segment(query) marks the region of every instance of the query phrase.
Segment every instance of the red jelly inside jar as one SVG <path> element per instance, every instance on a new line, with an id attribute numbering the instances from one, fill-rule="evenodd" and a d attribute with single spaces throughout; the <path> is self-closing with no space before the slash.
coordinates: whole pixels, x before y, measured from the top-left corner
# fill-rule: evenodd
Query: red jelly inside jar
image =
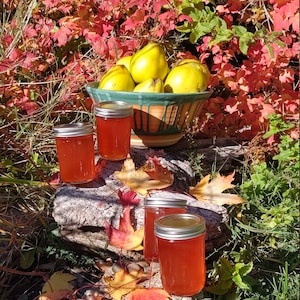
<path id="1" fill-rule="evenodd" d="M 204 288 L 206 280 L 205 247 L 205 221 L 203 217 L 187 214 L 177 214 L 161 217 L 155 221 L 155 233 L 157 237 L 161 278 L 163 287 L 169 294 L 180 296 L 191 296 L 197 294 Z"/>
<path id="2" fill-rule="evenodd" d="M 61 180 L 64 182 L 77 184 L 92 181 L 95 177 L 95 158 L 94 149 L 93 126 L 89 123 L 75 123 L 73 124 L 65 124 L 54 127 L 54 132 L 56 143 L 57 153 Z"/>
<path id="3" fill-rule="evenodd" d="M 148 197 L 150 198 L 145 198 L 144 203 L 145 208 L 144 219 L 144 240 L 143 244 L 144 250 L 144 258 L 148 261 L 158 261 L 158 253 L 157 242 L 156 237 L 154 233 L 154 221 L 160 217 L 166 215 L 171 214 L 175 214 L 186 213 L 186 200 L 173 198 L 171 199 L 154 198 Z"/>
<path id="4" fill-rule="evenodd" d="M 133 110 L 131 105 L 125 102 L 121 101 L 107 101 L 99 103 L 95 106 L 96 123 L 97 137 L 98 151 L 100 156 L 105 159 L 112 160 L 121 160 L 126 158 L 130 152 L 130 141 L 132 125 L 132 120 Z"/>

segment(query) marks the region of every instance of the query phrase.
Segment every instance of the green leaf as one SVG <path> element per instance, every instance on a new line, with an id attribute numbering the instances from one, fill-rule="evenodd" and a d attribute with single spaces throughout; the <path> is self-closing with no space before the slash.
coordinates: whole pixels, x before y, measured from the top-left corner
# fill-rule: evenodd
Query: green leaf
<path id="1" fill-rule="evenodd" d="M 225 30 L 221 32 L 222 33 L 216 35 L 216 37 L 212 40 L 211 40 L 209 44 L 210 46 L 216 44 L 224 42 L 230 41 L 232 37 L 232 31 L 228 29 Z"/>
<path id="2" fill-rule="evenodd" d="M 249 45 L 254 42 L 254 35 L 252 32 L 248 32 L 246 28 L 243 26 L 235 25 L 233 26 L 232 27 L 232 33 L 239 38 L 239 47 L 242 53 L 246 55 L 248 50 Z"/>
<path id="3" fill-rule="evenodd" d="M 35 253 L 36 253 L 35 249 L 30 249 L 32 250 L 26 251 L 21 252 L 20 263 L 21 268 L 26 269 L 27 269 L 32 266 L 33 263 L 35 259 Z"/>
<path id="4" fill-rule="evenodd" d="M 233 282 L 230 278 L 229 280 L 224 280 L 226 281 L 219 280 L 216 285 L 210 286 L 205 288 L 205 291 L 207 291 L 213 294 L 218 295 L 224 295 L 231 289 Z"/>
<path id="5" fill-rule="evenodd" d="M 268 131 L 263 135 L 263 138 L 268 138 L 273 135 L 276 134 L 284 132 L 294 127 L 294 125 L 285 123 L 282 119 L 282 116 L 279 114 L 271 114 L 266 117 L 270 122 L 270 127 Z"/>
<path id="6" fill-rule="evenodd" d="M 205 26 L 201 25 L 203 24 L 198 23 L 194 29 L 192 31 L 190 35 L 190 40 L 192 44 L 196 43 L 199 38 L 205 35 L 210 32 L 209 28 Z"/>
<path id="7" fill-rule="evenodd" d="M 193 27 L 188 23 L 186 22 L 182 25 L 180 25 L 176 27 L 176 30 L 183 33 L 189 33 L 191 32 Z"/>
<path id="8" fill-rule="evenodd" d="M 39 154 L 38 153 L 34 153 L 32 156 L 32 159 L 34 163 L 38 164 L 39 156 Z"/>
<path id="9" fill-rule="evenodd" d="M 232 279 L 237 286 L 242 289 L 246 289 L 249 290 L 250 288 L 249 284 L 243 281 L 245 280 L 244 276 L 250 272 L 251 272 L 253 265 L 253 263 L 251 262 L 245 265 L 244 263 L 236 263 L 234 267 L 235 271 L 233 273 Z"/>
<path id="10" fill-rule="evenodd" d="M 249 290 L 250 288 L 250 287 L 247 283 L 243 282 L 242 276 L 238 273 L 234 275 L 233 275 L 232 279 L 235 284 L 240 288 L 245 290 Z"/>
<path id="11" fill-rule="evenodd" d="M 232 25 L 232 31 L 234 34 L 235 35 L 239 37 L 240 37 L 246 34 L 247 33 L 247 29 L 243 26 L 234 25 L 233 27 Z"/>
<path id="12" fill-rule="evenodd" d="M 274 58 L 274 51 L 272 45 L 270 43 L 266 43 L 266 46 L 268 50 L 269 54 L 271 58 Z"/>
<path id="13" fill-rule="evenodd" d="M 196 9 L 193 7 L 187 7 L 189 8 L 185 8 L 183 11 L 184 14 L 187 15 L 195 22 L 199 20 L 201 16 L 201 11 L 197 9 Z"/>
<path id="14" fill-rule="evenodd" d="M 253 263 L 252 261 L 246 264 L 243 264 L 239 270 L 240 275 L 243 276 L 244 276 L 250 273 L 253 267 Z"/>
<path id="15" fill-rule="evenodd" d="M 234 270 L 234 266 L 226 259 L 222 257 L 220 259 L 220 267 L 219 271 L 220 277 L 224 280 L 230 279 Z"/>
<path id="16" fill-rule="evenodd" d="M 253 35 L 252 33 L 248 32 L 244 34 L 245 35 L 240 36 L 239 42 L 239 46 L 242 53 L 246 55 L 247 55 L 248 48 L 250 44 L 254 42 Z"/>

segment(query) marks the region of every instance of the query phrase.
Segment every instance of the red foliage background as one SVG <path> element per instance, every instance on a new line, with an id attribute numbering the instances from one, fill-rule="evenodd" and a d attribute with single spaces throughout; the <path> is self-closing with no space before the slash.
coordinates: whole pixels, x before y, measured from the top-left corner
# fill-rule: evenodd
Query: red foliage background
<path id="1" fill-rule="evenodd" d="M 150 40 L 162 42 L 172 63 L 179 56 L 195 55 L 210 68 L 212 75 L 210 86 L 214 91 L 212 98 L 206 103 L 199 119 L 199 124 L 202 134 L 209 136 L 239 137 L 249 139 L 267 128 L 268 123 L 266 116 L 271 113 L 280 113 L 284 120 L 297 121 L 299 105 L 299 75 L 298 71 L 299 47 L 298 35 L 299 29 L 299 1 L 265 0 L 249 5 L 248 1 L 217 1 L 215 6 L 203 0 L 202 10 L 207 7 L 226 22 L 229 31 L 236 25 L 243 26 L 247 31 L 245 35 L 233 36 L 229 39 L 212 43 L 215 33 L 209 31 L 192 44 L 188 39 L 188 34 L 180 33 L 175 29 L 187 19 L 191 24 L 196 21 L 190 16 L 185 15 L 182 1 L 151 0 L 112 0 L 108 1 L 88 0 L 39 0 L 35 6 L 33 1 L 27 0 L 26 13 L 20 18 L 20 1 L 4 0 L 1 12 L 4 21 L 1 33 L 0 88 L 1 114 L 9 114 L 10 109 L 17 108 L 21 113 L 35 114 L 46 105 L 53 105 L 52 110 L 79 109 L 89 109 L 89 100 L 83 86 L 88 82 L 98 80 L 106 69 L 120 57 L 131 54 Z M 241 39 L 254 36 L 247 48 L 246 54 L 241 47 Z M 264 28 L 264 36 L 254 35 L 259 28 Z M 193 5 L 200 1 L 184 1 Z"/>

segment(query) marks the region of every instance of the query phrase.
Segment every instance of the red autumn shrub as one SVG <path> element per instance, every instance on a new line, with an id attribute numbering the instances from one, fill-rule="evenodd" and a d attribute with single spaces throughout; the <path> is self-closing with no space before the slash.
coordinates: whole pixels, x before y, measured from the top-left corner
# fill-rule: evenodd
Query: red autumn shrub
<path id="1" fill-rule="evenodd" d="M 210 86 L 214 91 L 212 98 L 206 103 L 199 118 L 199 126 L 202 133 L 208 136 L 218 136 L 241 137 L 250 139 L 268 126 L 267 115 L 271 113 L 280 113 L 286 121 L 295 121 L 298 117 L 298 90 L 299 86 L 298 67 L 299 46 L 298 35 L 299 4 L 296 0 L 284 1 L 267 0 L 259 2 L 261 6 L 243 1 L 229 0 L 225 3 L 213 5 L 204 1 L 170 2 L 166 0 L 154 1 L 145 0 L 135 1 L 114 0 L 108 1 L 86 0 L 39 0 L 34 7 L 34 1 L 26 8 L 19 7 L 19 1 L 11 1 L 5 0 L 2 7 L 8 12 L 1 31 L 0 66 L 0 100 L 3 108 L 17 107 L 20 112 L 31 114 L 47 105 L 53 110 L 84 109 L 87 96 L 84 90 L 84 84 L 90 81 L 98 80 L 103 72 L 120 57 L 130 54 L 150 40 L 160 41 L 169 53 L 170 62 L 175 60 L 174 54 L 181 56 L 194 55 L 208 65 L 213 75 Z"/>

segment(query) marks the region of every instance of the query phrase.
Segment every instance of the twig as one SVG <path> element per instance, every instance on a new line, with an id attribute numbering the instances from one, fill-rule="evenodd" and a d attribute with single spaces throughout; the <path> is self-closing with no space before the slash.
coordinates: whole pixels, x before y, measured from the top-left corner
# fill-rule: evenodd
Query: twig
<path id="1" fill-rule="evenodd" d="M 25 276 L 40 276 L 44 278 L 49 276 L 48 275 L 46 272 L 37 271 L 25 272 L 27 271 L 22 271 L 10 268 L 3 266 L 0 265 L 0 271 L 8 272 L 8 273 Z"/>

